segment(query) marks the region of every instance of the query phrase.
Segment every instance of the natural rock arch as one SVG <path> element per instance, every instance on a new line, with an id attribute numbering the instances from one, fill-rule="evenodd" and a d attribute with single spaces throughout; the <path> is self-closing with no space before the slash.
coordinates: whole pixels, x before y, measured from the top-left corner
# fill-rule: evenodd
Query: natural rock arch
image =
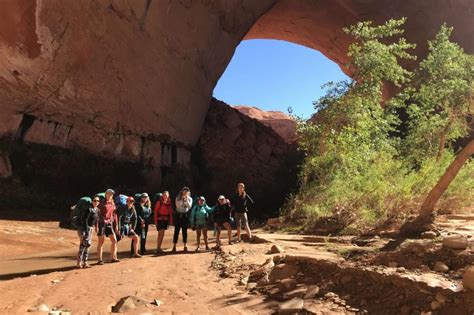
<path id="1" fill-rule="evenodd" d="M 211 100 L 212 91 L 229 62 L 238 44 L 245 38 L 269 38 L 285 40 L 317 49 L 334 61 L 348 74 L 346 50 L 350 40 L 340 29 L 360 20 L 382 22 L 391 17 L 407 16 L 406 37 L 419 45 L 416 52 L 421 57 L 426 50 L 426 41 L 434 36 L 443 22 L 455 27 L 453 38 L 469 53 L 474 52 L 474 3 L 469 0 L 371 0 L 367 1 L 353 0 L 258 0 L 173 1 L 153 0 L 64 1 L 60 0 L 18 0 L 0 2 L 0 142 L 19 142 L 43 145 L 73 151 L 80 148 L 96 155 L 148 165 L 154 170 L 151 176 L 159 181 L 161 169 L 175 166 L 190 168 L 190 150 L 198 140 Z M 0 146 L 0 158 L 7 173 L 15 172 L 15 162 L 10 167 L 8 158 L 13 145 Z"/>

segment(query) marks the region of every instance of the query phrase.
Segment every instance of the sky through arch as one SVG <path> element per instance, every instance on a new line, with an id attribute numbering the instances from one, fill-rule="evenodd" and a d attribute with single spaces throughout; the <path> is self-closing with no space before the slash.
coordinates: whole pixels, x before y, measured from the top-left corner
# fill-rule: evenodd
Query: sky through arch
<path id="1" fill-rule="evenodd" d="M 303 46 L 280 40 L 256 39 L 242 41 L 238 47 L 230 63 L 214 89 L 214 97 L 232 105 L 241 105 L 254 106 L 266 110 L 277 110 L 287 113 L 288 107 L 292 107 L 295 114 L 308 118 L 314 112 L 312 102 L 322 96 L 324 91 L 321 89 L 321 85 L 329 81 L 337 81 L 349 78 L 342 71 L 337 64 L 330 60 L 318 51 Z"/>

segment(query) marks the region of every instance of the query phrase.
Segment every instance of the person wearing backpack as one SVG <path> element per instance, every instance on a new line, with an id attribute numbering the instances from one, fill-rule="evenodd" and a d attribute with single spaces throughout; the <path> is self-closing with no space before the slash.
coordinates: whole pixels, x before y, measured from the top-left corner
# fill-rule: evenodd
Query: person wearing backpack
<path id="1" fill-rule="evenodd" d="M 113 189 L 107 189 L 105 193 L 105 199 L 99 203 L 98 210 L 99 208 L 99 216 L 98 221 L 96 225 L 98 230 L 97 234 L 98 236 L 98 245 L 97 249 L 98 257 L 98 263 L 96 264 L 102 265 L 104 264 L 103 259 L 103 246 L 105 241 L 105 237 L 109 238 L 111 242 L 111 262 L 113 263 L 121 261 L 117 257 L 117 241 L 116 234 L 119 234 L 118 228 L 118 224 L 116 206 L 113 197 L 115 193 Z"/>
<path id="2" fill-rule="evenodd" d="M 175 217 L 173 220 L 174 224 L 173 247 L 172 252 L 176 252 L 176 246 L 178 241 L 180 230 L 182 230 L 182 234 L 184 246 L 184 252 L 188 252 L 187 245 L 187 231 L 189 224 L 189 213 L 192 207 L 193 203 L 191 196 L 190 189 L 187 187 L 183 187 L 176 198 L 175 201 L 176 208 Z"/>
<path id="3" fill-rule="evenodd" d="M 136 205 L 136 210 L 138 218 L 136 229 L 136 232 L 140 239 L 140 254 L 145 256 L 146 252 L 146 243 L 149 225 L 151 218 L 152 220 L 152 216 L 151 202 L 148 193 L 142 193 L 139 200 Z"/>
<path id="4" fill-rule="evenodd" d="M 203 236 L 206 250 L 209 250 L 208 242 L 207 227 L 209 216 L 212 212 L 212 208 L 207 205 L 204 197 L 200 196 L 197 200 L 197 203 L 193 207 L 191 211 L 190 224 L 193 230 L 195 230 L 197 234 L 197 246 L 196 251 L 200 251 L 200 243 L 201 233 Z"/>
<path id="5" fill-rule="evenodd" d="M 234 216 L 237 226 L 237 242 L 241 242 L 241 229 L 243 225 L 247 233 L 250 241 L 252 238 L 252 234 L 248 222 L 248 218 L 247 214 L 248 210 L 248 206 L 254 203 L 251 197 L 246 193 L 245 189 L 245 185 L 242 183 L 238 183 L 237 188 L 237 193 L 232 201 Z"/>
<path id="6" fill-rule="evenodd" d="M 126 207 L 119 212 L 119 220 L 118 218 L 119 226 L 119 230 L 122 237 L 129 237 L 132 242 L 132 250 L 131 257 L 138 258 L 142 257 L 138 252 L 138 242 L 139 238 L 135 231 L 136 226 L 137 222 L 137 214 L 134 205 L 134 198 L 130 196 L 127 199 L 126 203 Z"/>
<path id="7" fill-rule="evenodd" d="M 216 242 L 216 248 L 220 248 L 221 245 L 220 236 L 222 228 L 224 228 L 227 230 L 228 238 L 228 244 L 232 246 L 232 236 L 231 219 L 232 221 L 231 214 L 231 208 L 230 201 L 222 195 L 218 197 L 217 204 L 214 206 L 213 215 L 214 222 L 217 227 Z"/>
<path id="8" fill-rule="evenodd" d="M 164 238 L 165 230 L 167 230 L 168 226 L 173 224 L 173 213 L 170 196 L 168 191 L 164 191 L 161 196 L 159 200 L 156 202 L 154 210 L 154 223 L 158 232 L 157 241 L 157 245 L 156 254 L 158 255 L 163 252 L 161 248 L 162 242 Z"/>
<path id="9" fill-rule="evenodd" d="M 92 230 L 96 225 L 98 218 L 98 211 L 99 211 L 97 207 L 100 201 L 99 196 L 95 196 L 92 200 L 88 197 L 82 197 L 75 207 L 76 215 L 74 218 L 74 220 L 80 240 L 79 250 L 77 256 L 77 269 L 92 267 L 87 262 L 89 255 L 89 250 L 91 246 L 92 242 Z"/>

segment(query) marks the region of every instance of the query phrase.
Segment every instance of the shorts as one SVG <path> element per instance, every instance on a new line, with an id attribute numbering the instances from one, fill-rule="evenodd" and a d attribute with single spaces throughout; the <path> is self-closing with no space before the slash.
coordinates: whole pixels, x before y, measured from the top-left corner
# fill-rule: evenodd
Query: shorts
<path id="1" fill-rule="evenodd" d="M 195 226 L 196 231 L 197 230 L 200 230 L 207 229 L 207 225 L 203 224 L 205 225 L 199 225 L 199 224 Z"/>
<path id="2" fill-rule="evenodd" d="M 167 230 L 168 226 L 168 220 L 164 221 L 166 220 L 158 220 L 157 223 L 156 227 L 157 231 L 163 230 Z"/>
<path id="3" fill-rule="evenodd" d="M 132 237 L 136 235 L 137 235 L 136 232 L 132 229 L 131 229 L 130 225 L 124 225 L 123 227 L 122 225 L 121 232 L 122 236 Z"/>
<path id="4" fill-rule="evenodd" d="M 235 212 L 234 216 L 236 221 L 237 226 L 246 226 L 248 225 L 248 221 L 247 214 L 246 212 Z"/>
<path id="5" fill-rule="evenodd" d="M 112 235 L 115 235 L 115 232 L 112 223 L 109 223 L 99 222 L 97 236 L 104 236 L 108 237 Z"/>
<path id="6" fill-rule="evenodd" d="M 220 219 L 216 220 L 217 227 L 218 226 L 223 227 L 225 223 L 226 223 L 230 224 L 231 222 L 230 221 L 232 220 L 228 219 Z"/>

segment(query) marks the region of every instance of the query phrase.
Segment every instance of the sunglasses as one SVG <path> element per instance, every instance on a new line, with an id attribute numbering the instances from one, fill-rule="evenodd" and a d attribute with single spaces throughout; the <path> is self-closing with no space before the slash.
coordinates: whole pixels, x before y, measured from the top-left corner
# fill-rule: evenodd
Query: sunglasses
<path id="1" fill-rule="evenodd" d="M 94 202 L 100 202 L 100 200 L 96 199 L 94 200 L 92 201 Z"/>
<path id="2" fill-rule="evenodd" d="M 226 199 L 217 199 L 220 201 L 224 201 Z"/>

